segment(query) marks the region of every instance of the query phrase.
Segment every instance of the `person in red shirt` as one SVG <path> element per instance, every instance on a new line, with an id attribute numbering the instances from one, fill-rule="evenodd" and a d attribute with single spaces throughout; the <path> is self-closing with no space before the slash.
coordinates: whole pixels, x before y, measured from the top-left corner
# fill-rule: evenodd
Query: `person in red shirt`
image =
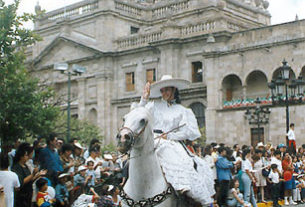
<path id="1" fill-rule="evenodd" d="M 285 153 L 285 155 L 282 162 L 283 174 L 283 175 L 285 182 L 285 191 L 284 193 L 285 205 L 296 205 L 296 204 L 292 199 L 292 193 L 293 185 L 295 185 L 295 181 L 293 177 L 293 169 L 292 160 L 289 154 L 290 153 Z M 288 203 L 288 199 L 289 197 L 289 201 Z"/>

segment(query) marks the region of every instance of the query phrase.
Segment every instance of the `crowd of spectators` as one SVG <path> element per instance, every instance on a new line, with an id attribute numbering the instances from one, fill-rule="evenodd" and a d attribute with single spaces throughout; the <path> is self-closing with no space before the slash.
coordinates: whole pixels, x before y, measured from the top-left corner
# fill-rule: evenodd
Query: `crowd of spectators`
<path id="1" fill-rule="evenodd" d="M 4 198 L 3 204 L 7 207 L 25 207 L 70 206 L 81 207 L 90 205 L 100 207 L 120 206 L 121 201 L 118 188 L 123 185 L 126 180 L 128 168 L 123 168 L 123 157 L 119 158 L 116 152 L 102 152 L 100 140 L 92 139 L 89 146 L 85 148 L 79 143 L 77 139 L 73 139 L 68 143 L 58 137 L 54 134 L 50 134 L 46 139 L 46 145 L 41 138 L 37 140 L 32 144 L 25 142 L 21 143 L 18 139 L 9 153 L 1 152 L 0 168 L 0 198 Z"/>
<path id="2" fill-rule="evenodd" d="M 108 206 L 121 206 L 121 200 L 119 193 L 119 188 L 124 185 L 128 176 L 128 160 L 126 156 L 122 157 L 116 152 L 107 152 L 101 153 L 101 143 L 94 138 L 86 148 L 81 145 L 76 138 L 67 143 L 62 139 L 57 138 L 55 134 L 50 134 L 45 145 L 40 138 L 32 144 L 16 141 L 9 153 L 1 152 L 0 169 L 0 193 L 5 195 L 5 207 L 22 207 L 33 206 L 37 207 L 58 206 L 68 206 L 81 207 L 83 203 L 91 203 L 97 207 Z M 232 147 L 222 144 L 212 143 L 203 147 L 193 142 L 186 142 L 188 150 L 205 160 L 213 171 L 216 193 L 214 197 L 214 206 L 251 206 L 256 207 L 258 202 L 273 201 L 273 206 L 279 206 L 278 199 L 283 199 L 285 205 L 294 205 L 298 203 L 305 203 L 305 145 L 295 150 L 288 150 L 285 144 L 276 145 L 259 143 L 255 146 L 240 145 L 236 144 Z"/>
<path id="3" fill-rule="evenodd" d="M 237 143 L 232 147 L 225 146 L 225 144 L 219 144 L 213 143 L 204 147 L 202 151 L 198 151 L 194 148 L 195 153 L 207 161 L 214 173 L 216 194 L 214 204 L 220 206 L 251 206 L 256 207 L 258 202 L 264 203 L 268 201 L 273 201 L 273 206 L 280 206 L 278 200 L 283 200 L 285 205 L 293 205 L 305 203 L 305 145 L 294 151 L 289 150 L 285 144 L 280 144 L 276 146 L 269 144 L 258 143 L 256 147 L 244 145 L 240 147 Z"/>

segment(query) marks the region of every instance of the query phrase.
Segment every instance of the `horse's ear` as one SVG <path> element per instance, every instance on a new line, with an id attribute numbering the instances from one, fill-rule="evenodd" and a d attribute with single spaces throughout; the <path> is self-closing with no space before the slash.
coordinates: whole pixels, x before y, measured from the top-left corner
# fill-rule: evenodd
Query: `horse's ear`
<path id="1" fill-rule="evenodd" d="M 130 107 L 130 111 L 131 111 L 138 107 L 138 103 L 134 102 L 132 102 Z"/>

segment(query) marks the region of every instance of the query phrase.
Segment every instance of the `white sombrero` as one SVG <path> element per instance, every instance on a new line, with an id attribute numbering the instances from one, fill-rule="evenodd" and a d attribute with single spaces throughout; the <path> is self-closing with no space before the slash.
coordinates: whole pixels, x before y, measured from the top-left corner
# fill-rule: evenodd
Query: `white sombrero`
<path id="1" fill-rule="evenodd" d="M 156 82 L 151 85 L 150 96 L 152 98 L 156 98 L 161 96 L 160 88 L 161 89 L 167 87 L 174 87 L 180 90 L 188 88 L 188 87 L 190 83 L 189 81 L 182 79 L 176 79 L 174 78 L 170 75 L 163 75 L 160 81 Z"/>

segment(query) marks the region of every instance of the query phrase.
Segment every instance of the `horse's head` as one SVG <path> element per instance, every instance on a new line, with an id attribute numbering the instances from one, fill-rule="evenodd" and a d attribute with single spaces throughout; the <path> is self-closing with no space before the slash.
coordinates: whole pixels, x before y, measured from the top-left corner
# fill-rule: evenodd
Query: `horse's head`
<path id="1" fill-rule="evenodd" d="M 119 150 L 123 153 L 125 153 L 131 149 L 132 147 L 137 148 L 139 148 L 145 144 L 147 140 L 147 136 L 144 136 L 148 130 L 152 132 L 152 129 L 150 125 L 151 120 L 151 116 L 147 109 L 146 110 L 143 106 L 138 108 L 134 109 L 124 116 L 123 121 L 123 125 L 119 132 L 117 136 L 118 142 L 118 146 Z"/>

